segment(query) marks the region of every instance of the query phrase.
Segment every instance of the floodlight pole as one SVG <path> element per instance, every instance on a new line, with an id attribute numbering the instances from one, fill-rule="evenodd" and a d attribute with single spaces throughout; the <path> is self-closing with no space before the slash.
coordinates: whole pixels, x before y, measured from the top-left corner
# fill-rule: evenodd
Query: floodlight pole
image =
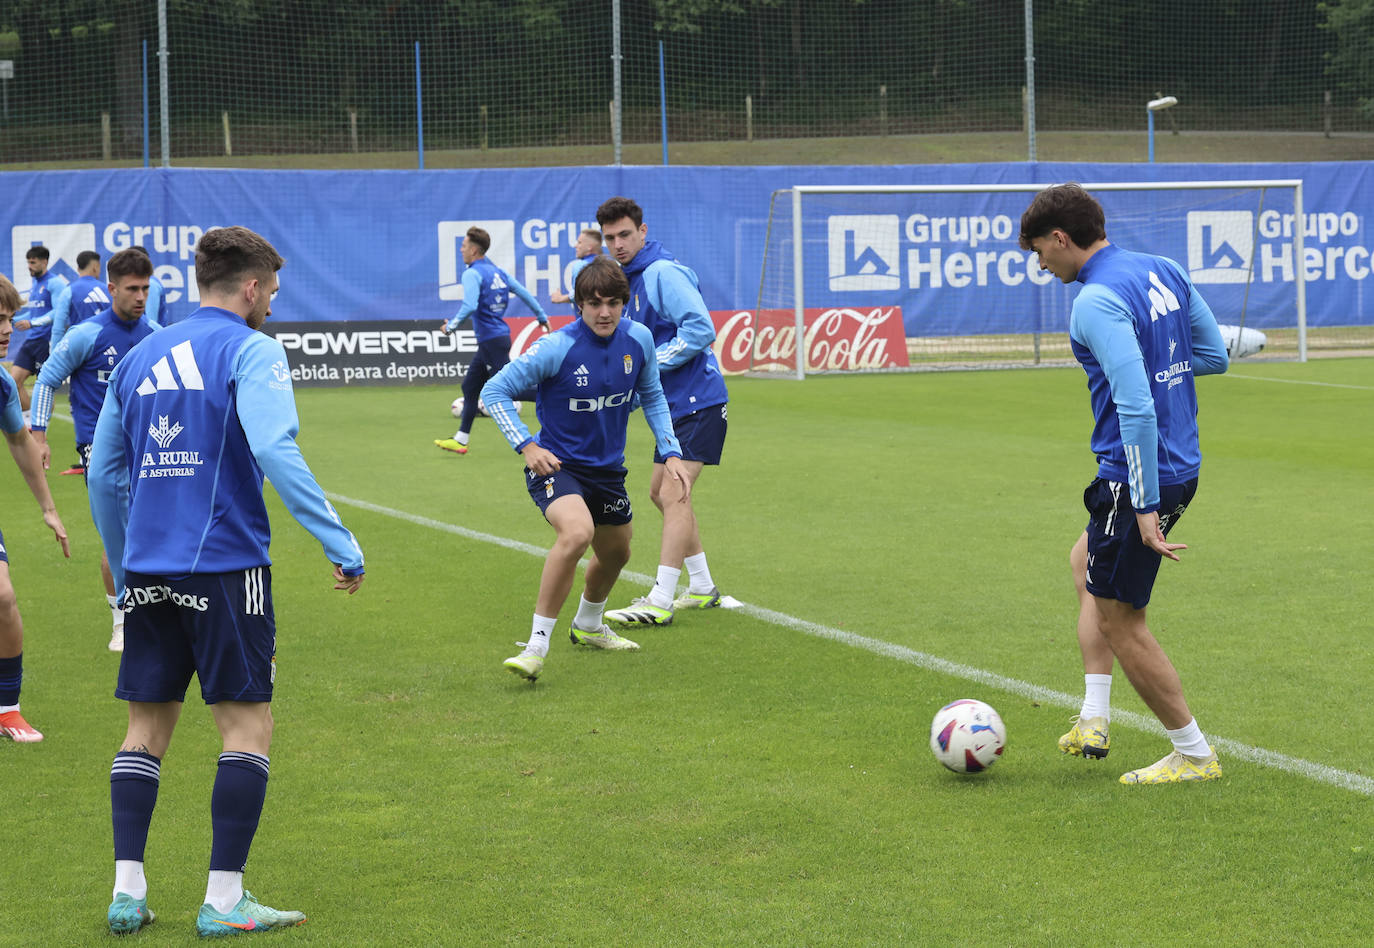
<path id="1" fill-rule="evenodd" d="M 1153 163 L 1155 159 L 1154 136 L 1154 113 L 1171 107 L 1179 103 L 1175 96 L 1165 96 L 1157 99 L 1150 100 L 1147 104 L 1148 162 Z"/>

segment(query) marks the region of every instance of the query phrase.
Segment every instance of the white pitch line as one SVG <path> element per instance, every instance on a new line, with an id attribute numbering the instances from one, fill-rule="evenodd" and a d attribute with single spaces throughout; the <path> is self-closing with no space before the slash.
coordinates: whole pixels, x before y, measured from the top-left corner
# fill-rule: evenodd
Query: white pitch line
<path id="1" fill-rule="evenodd" d="M 881 656 L 1013 694 L 1033 701 L 1076 711 L 1082 702 L 1079 697 L 948 660 L 899 645 L 812 622 L 762 607 L 744 603 L 739 610 L 762 621 L 867 651 Z M 1368 777 L 1213 735 L 1209 740 L 1220 754 L 1374 797 L 1374 778 Z M 542 558 L 547 554 L 547 548 L 489 534 L 326 491 L 331 501 L 466 538 Z M 1163 728 L 1156 719 L 1138 713 L 1113 709 L 1112 722 L 1163 736 Z M 626 570 L 621 575 L 642 584 L 655 582 L 654 577 Z"/>
<path id="2" fill-rule="evenodd" d="M 1368 386 L 1340 383 L 1333 383 L 1310 380 L 1299 380 L 1268 377 L 1252 376 L 1228 372 L 1222 377 L 1290 384 L 1306 385 L 1322 387 L 1330 387 L 1363 391 L 1374 391 L 1374 386 Z"/>

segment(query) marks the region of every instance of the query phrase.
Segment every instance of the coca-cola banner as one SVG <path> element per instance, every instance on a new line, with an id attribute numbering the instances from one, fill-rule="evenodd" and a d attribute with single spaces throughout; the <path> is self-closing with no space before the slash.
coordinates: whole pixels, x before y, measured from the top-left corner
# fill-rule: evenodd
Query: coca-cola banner
<path id="1" fill-rule="evenodd" d="M 900 306 L 805 309 L 803 345 L 806 371 L 843 371 L 905 367 L 909 364 Z M 713 347 L 723 372 L 730 375 L 745 372 L 794 372 L 797 366 L 797 331 L 795 310 L 764 309 L 756 314 L 747 310 L 711 313 L 718 334 Z"/>

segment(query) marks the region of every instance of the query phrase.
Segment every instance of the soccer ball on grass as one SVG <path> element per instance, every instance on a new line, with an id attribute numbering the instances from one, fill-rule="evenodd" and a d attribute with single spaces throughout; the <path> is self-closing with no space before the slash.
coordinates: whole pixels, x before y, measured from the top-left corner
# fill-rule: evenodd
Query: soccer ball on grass
<path id="1" fill-rule="evenodd" d="M 948 769 L 957 773 L 978 773 L 990 768 L 1002 755 L 1006 739 L 1006 729 L 999 715 L 989 704 L 973 699 L 960 699 L 946 705 L 936 713 L 931 726 L 930 747 L 936 759 Z"/>

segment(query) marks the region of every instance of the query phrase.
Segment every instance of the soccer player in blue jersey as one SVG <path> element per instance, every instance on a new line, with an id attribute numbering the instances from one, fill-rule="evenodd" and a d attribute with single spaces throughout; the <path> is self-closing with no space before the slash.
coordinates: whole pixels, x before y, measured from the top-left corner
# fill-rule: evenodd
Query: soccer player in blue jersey
<path id="1" fill-rule="evenodd" d="M 101 256 L 94 251 L 83 251 L 77 255 L 77 279 L 54 294 L 50 343 L 50 349 L 56 349 L 70 327 L 74 326 L 109 307 L 110 303 L 106 282 L 100 279 Z"/>
<path id="2" fill-rule="evenodd" d="M 490 236 L 484 229 L 473 226 L 467 230 L 459 251 L 467 267 L 462 276 L 463 302 L 457 315 L 441 324 L 444 332 L 452 332 L 467 318 L 471 316 L 478 349 L 469 365 L 461 386 L 465 400 L 459 428 L 452 438 L 435 440 L 434 444 L 442 449 L 460 454 L 467 454 L 471 427 L 479 412 L 480 393 L 485 383 L 510 361 L 511 337 L 505 314 L 512 294 L 525 302 L 533 311 L 544 331 L 548 333 L 548 318 L 538 301 L 522 284 L 486 258 L 490 245 Z"/>
<path id="3" fill-rule="evenodd" d="M 663 387 L 688 474 L 687 488 L 694 484 L 705 466 L 719 464 L 726 435 L 728 392 L 711 345 L 715 338 L 714 324 L 698 288 L 698 277 L 656 241 L 648 240 L 642 210 L 632 199 L 614 196 L 598 208 L 597 219 L 611 255 L 623 266 L 630 280 L 631 299 L 625 316 L 648 327 L 653 335 Z M 635 600 L 627 607 L 606 613 L 607 618 L 615 622 L 665 625 L 671 623 L 676 608 L 708 608 L 720 605 L 721 595 L 711 576 L 690 497 L 680 495 L 681 484 L 665 477 L 664 456 L 656 451 L 649 495 L 663 516 L 662 544 L 655 584 L 648 594 Z M 689 587 L 682 597 L 674 599 L 684 564 L 689 572 Z"/>
<path id="4" fill-rule="evenodd" d="M 1097 476 L 1083 494 L 1090 521 L 1069 555 L 1080 602 L 1077 633 L 1085 669 L 1085 701 L 1072 729 L 1059 741 L 1062 752 L 1096 759 L 1107 756 L 1111 674 L 1115 658 L 1148 707 L 1162 721 L 1174 750 L 1155 764 L 1124 774 L 1120 782 L 1154 784 L 1219 778 L 1222 768 L 1187 705 L 1177 672 L 1146 624 L 1146 610 L 1162 557 L 1177 561 L 1186 545 L 1168 542 L 1167 536 L 1195 495 L 1200 467 L 1195 376 L 1225 372 L 1229 359 L 1213 314 L 1178 263 L 1168 258 L 1123 250 L 1107 241 L 1104 213 L 1099 203 L 1078 184 L 1065 184 L 1039 192 L 1021 218 L 1020 246 L 1038 253 L 1040 266 L 1067 283 L 1085 284 L 1072 305 L 1069 331 L 1072 350 L 1086 372 L 1095 425 L 1090 444 L 1099 461 Z"/>
<path id="5" fill-rule="evenodd" d="M 150 286 L 146 313 L 157 326 L 166 326 L 168 319 L 168 304 L 166 288 L 155 274 L 150 278 Z M 145 245 L 134 245 L 127 249 L 138 251 L 151 259 Z"/>
<path id="6" fill-rule="evenodd" d="M 621 318 L 630 290 L 623 270 L 608 258 L 598 258 L 581 271 L 573 289 L 579 320 L 542 339 L 488 382 L 481 392 L 489 412 L 525 464 L 525 486 L 557 535 L 544 563 L 529 640 L 520 654 L 503 662 L 511 672 L 532 681 L 541 673 L 555 623 L 572 586 L 580 558 L 590 545 L 592 552 L 577 613 L 571 620 L 570 636 L 572 643 L 610 650 L 637 650 L 639 645 L 618 635 L 603 622 L 604 605 L 630 553 L 632 508 L 625 490 L 624 450 L 631 405 L 637 395 L 680 503 L 687 503 L 691 486 L 662 390 L 652 337 L 645 327 Z M 530 388 L 537 388 L 536 406 L 541 430 L 533 437 L 514 409 L 514 396 Z"/>
<path id="7" fill-rule="evenodd" d="M 602 253 L 602 235 L 598 230 L 588 228 L 582 231 L 575 244 L 575 260 L 568 266 L 567 277 L 569 287 L 575 286 L 577 276 L 585 266 Z M 550 294 L 551 302 L 565 304 L 571 302 L 572 295 L 556 291 Z"/>
<path id="8" fill-rule="evenodd" d="M 116 365 L 132 347 L 157 329 L 144 315 L 152 266 L 146 256 L 134 250 L 122 250 L 110 259 L 107 269 L 110 306 L 69 330 L 51 352 L 35 381 L 30 422 L 35 440 L 39 442 L 46 468 L 51 448 L 45 437 L 53 409 L 56 390 L 70 379 L 69 401 L 74 425 L 78 467 L 84 471 L 88 460 L 96 424 L 105 397 L 106 381 Z M 108 561 L 102 552 L 101 573 L 112 618 L 112 630 L 109 651 L 123 651 L 125 612 L 117 605 L 116 590 Z"/>
<path id="9" fill-rule="evenodd" d="M 125 355 L 109 379 L 90 457 L 89 477 L 92 511 L 127 611 L 125 644 L 115 696 L 128 702 L 128 730 L 110 771 L 115 864 L 114 898 L 106 916 L 112 933 L 134 932 L 155 919 L 147 904 L 144 852 L 166 753 L 194 673 L 223 742 L 210 803 L 212 839 L 206 895 L 195 926 L 204 937 L 300 925 L 303 913 L 266 908 L 243 889 L 243 872 L 263 806 L 268 781 L 276 637 L 269 556 L 270 528 L 261 489 L 268 477 L 288 510 L 320 542 L 331 565 L 333 589 L 355 593 L 365 577 L 362 552 L 319 486 L 295 443 L 298 422 L 289 367 L 282 344 L 259 331 L 268 317 L 283 260 L 263 237 L 241 226 L 205 232 L 196 246 L 195 263 L 201 306 L 186 319 L 151 335 Z"/>
<path id="10" fill-rule="evenodd" d="M 25 384 L 26 380 L 40 370 L 49 353 L 52 324 L 52 296 L 67 284 L 65 279 L 49 270 L 50 251 L 45 247 L 36 245 L 26 251 L 26 261 L 32 280 L 27 303 L 24 307 L 24 317 L 13 321 L 14 330 L 28 330 L 28 334 L 13 359 L 10 373 L 18 388 L 23 412 L 28 413 L 30 406 L 30 396 Z"/>
<path id="11" fill-rule="evenodd" d="M 9 571 L 7 548 L 0 531 L 0 735 L 16 742 L 31 743 L 42 741 L 43 735 L 24 719 L 20 706 L 22 671 L 23 625 Z M 52 529 L 66 557 L 71 556 L 68 538 L 45 479 L 39 451 L 24 425 L 17 387 L 10 376 L 0 372 L 0 430 L 4 435 L 10 452 L 40 508 L 45 524 Z M 12 332 L 12 316 L 21 304 L 20 296 L 11 282 L 0 274 L 0 359 L 7 355 Z"/>

